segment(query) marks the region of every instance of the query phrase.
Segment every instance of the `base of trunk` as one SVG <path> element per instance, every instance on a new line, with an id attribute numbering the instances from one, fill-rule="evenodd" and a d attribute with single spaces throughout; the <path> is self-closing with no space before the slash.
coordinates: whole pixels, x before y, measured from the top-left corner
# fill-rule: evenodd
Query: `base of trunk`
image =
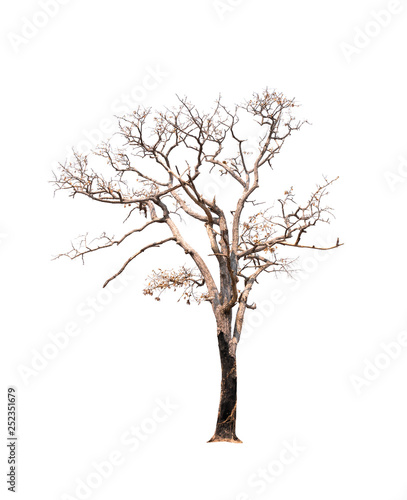
<path id="1" fill-rule="evenodd" d="M 242 441 L 237 437 L 235 432 L 236 424 L 237 388 L 236 357 L 229 350 L 229 345 L 222 331 L 218 332 L 218 341 L 221 363 L 222 373 L 221 392 L 216 429 L 214 435 L 207 443 L 220 442 L 241 443 Z"/>
<path id="2" fill-rule="evenodd" d="M 219 442 L 239 443 L 243 443 L 242 442 L 236 435 L 230 436 L 223 436 L 215 434 L 208 442 L 208 443 Z"/>

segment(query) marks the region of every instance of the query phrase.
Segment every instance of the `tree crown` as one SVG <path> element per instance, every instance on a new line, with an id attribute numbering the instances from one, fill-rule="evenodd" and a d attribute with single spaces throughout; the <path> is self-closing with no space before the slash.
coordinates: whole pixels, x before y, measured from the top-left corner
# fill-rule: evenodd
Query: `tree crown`
<path id="1" fill-rule="evenodd" d="M 181 296 L 187 303 L 209 301 L 215 312 L 228 313 L 237 305 L 236 325 L 246 309 L 256 307 L 246 302 L 252 287 L 261 273 L 289 272 L 292 259 L 280 257 L 280 249 L 284 246 L 325 250 L 339 246 L 339 240 L 332 247 L 322 248 L 303 244 L 302 238 L 310 228 L 319 223 L 328 223 L 332 210 L 323 203 L 333 180 L 324 179 L 304 203 L 297 203 L 292 187 L 276 202 L 276 206 L 258 210 L 253 195 L 260 185 L 259 171 L 266 166 L 272 167 L 272 161 L 280 151 L 287 138 L 306 123 L 295 119 L 293 112 L 298 105 L 294 99 L 288 99 L 281 93 L 267 89 L 260 93 L 254 93 L 251 99 L 230 109 L 218 98 L 209 112 L 199 111 L 187 98 L 178 98 L 178 106 L 157 111 L 140 106 L 132 113 L 118 119 L 118 132 L 108 141 L 102 144 L 89 156 L 74 151 L 73 160 L 60 165 L 54 181 L 57 190 L 67 190 L 72 197 L 81 194 L 97 202 L 123 205 L 129 209 L 125 221 L 132 220 L 133 213 L 140 213 L 147 220 L 139 227 L 133 228 L 118 239 L 104 234 L 88 243 L 86 236 L 65 255 L 73 259 L 82 258 L 89 253 L 116 245 L 154 225 L 166 226 L 167 237 L 149 243 L 127 259 L 119 270 L 105 282 L 104 286 L 119 275 L 134 259 L 144 252 L 172 241 L 191 257 L 195 266 L 191 268 L 185 265 L 176 270 L 156 270 L 148 278 L 144 293 L 160 300 L 161 293 L 168 289 L 181 290 Z M 223 206 L 216 198 L 205 195 L 205 180 L 215 175 L 229 177 L 233 186 L 232 207 Z M 195 221 L 205 228 L 211 253 L 204 256 L 193 247 L 179 228 L 178 220 Z M 258 139 L 253 149 L 248 152 L 243 130 L 254 123 Z M 216 259 L 220 276 L 214 276 L 207 259 Z M 102 165 L 94 160 L 103 158 L 111 174 L 105 176 Z M 250 206 L 251 213 L 244 212 Z"/>

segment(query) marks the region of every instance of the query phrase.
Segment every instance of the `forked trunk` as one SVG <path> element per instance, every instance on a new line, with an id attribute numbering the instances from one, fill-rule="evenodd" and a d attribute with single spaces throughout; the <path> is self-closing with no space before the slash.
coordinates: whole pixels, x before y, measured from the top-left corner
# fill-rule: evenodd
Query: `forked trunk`
<path id="1" fill-rule="evenodd" d="M 220 355 L 222 375 L 220 401 L 216 429 L 214 435 L 208 442 L 227 442 L 242 443 L 237 437 L 235 432 L 236 424 L 237 386 L 236 356 L 229 352 L 229 345 L 226 334 L 220 330 L 218 333 L 218 342 Z"/>

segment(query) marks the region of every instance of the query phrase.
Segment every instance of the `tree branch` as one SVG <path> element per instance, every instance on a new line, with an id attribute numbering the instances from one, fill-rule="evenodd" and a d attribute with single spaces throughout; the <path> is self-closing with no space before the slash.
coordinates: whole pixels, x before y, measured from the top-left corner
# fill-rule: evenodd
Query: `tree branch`
<path id="1" fill-rule="evenodd" d="M 113 280 L 121 274 L 125 269 L 129 263 L 142 253 L 148 249 L 156 247 L 158 247 L 163 244 L 169 241 L 175 241 L 175 237 L 171 237 L 160 241 L 152 243 L 144 247 L 126 261 L 119 271 L 111 277 L 103 284 L 103 288 L 107 286 L 107 284 Z"/>

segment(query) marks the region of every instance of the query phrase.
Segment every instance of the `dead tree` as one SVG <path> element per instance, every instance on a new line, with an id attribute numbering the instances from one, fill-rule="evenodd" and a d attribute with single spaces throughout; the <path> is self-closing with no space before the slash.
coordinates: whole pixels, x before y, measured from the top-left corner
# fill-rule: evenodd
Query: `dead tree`
<path id="1" fill-rule="evenodd" d="M 168 289 L 178 289 L 186 302 L 209 302 L 216 321 L 222 376 L 220 401 L 215 433 L 210 441 L 240 442 L 235 433 L 237 393 L 236 350 L 239 342 L 246 310 L 256 308 L 249 301 L 249 295 L 261 274 L 289 272 L 292 259 L 280 255 L 282 247 L 309 248 L 327 250 L 340 246 L 339 241 L 331 247 L 318 247 L 304 242 L 304 235 L 319 222 L 328 223 L 331 209 L 324 205 L 324 198 L 332 181 L 325 179 L 303 203 L 297 203 L 292 188 L 284 192 L 275 207 L 258 210 L 259 201 L 253 197 L 260 186 L 260 168 L 271 165 L 288 137 L 305 123 L 294 118 L 293 111 L 299 105 L 279 92 L 266 90 L 241 104 L 228 109 L 219 96 L 210 112 L 201 112 L 185 98 L 178 98 L 177 107 L 160 111 L 140 107 L 131 114 L 118 119 L 118 133 L 88 156 L 74 152 L 74 159 L 61 164 L 54 181 L 57 190 L 67 190 L 72 197 L 81 194 L 97 202 L 123 205 L 129 210 L 125 221 L 131 221 L 133 212 L 145 216 L 145 223 L 130 230 L 119 239 L 104 234 L 89 244 L 85 238 L 65 254 L 72 259 L 83 258 L 88 253 L 117 245 L 154 225 L 162 227 L 162 238 L 148 244 L 129 257 L 119 270 L 105 282 L 104 286 L 123 272 L 130 263 L 143 252 L 172 242 L 180 247 L 192 266 L 184 265 L 177 270 L 153 271 L 143 292 L 160 300 L 161 293 Z M 204 181 L 218 175 L 229 176 L 231 185 L 228 195 L 235 191 L 231 206 L 204 195 Z M 180 219 L 189 224 L 198 223 L 204 229 L 203 238 L 208 246 L 206 254 L 193 247 L 181 229 Z M 255 154 L 247 154 L 244 133 L 250 121 L 259 134 Z M 109 177 L 99 172 L 98 161 L 106 161 L 111 173 Z M 216 261 L 216 275 L 211 269 L 211 258 Z"/>

